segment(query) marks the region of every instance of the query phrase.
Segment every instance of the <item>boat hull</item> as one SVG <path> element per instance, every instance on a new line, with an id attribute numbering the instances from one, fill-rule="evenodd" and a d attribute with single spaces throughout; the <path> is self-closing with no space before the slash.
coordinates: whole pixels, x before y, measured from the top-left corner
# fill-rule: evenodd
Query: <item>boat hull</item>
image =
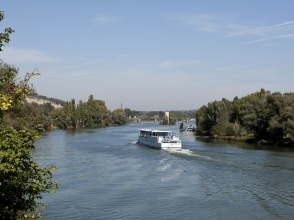
<path id="1" fill-rule="evenodd" d="M 142 145 L 156 149 L 180 149 L 182 148 L 182 144 L 179 140 L 179 142 L 170 142 L 162 143 L 158 143 L 157 140 L 153 140 L 148 138 L 139 138 L 137 143 Z"/>

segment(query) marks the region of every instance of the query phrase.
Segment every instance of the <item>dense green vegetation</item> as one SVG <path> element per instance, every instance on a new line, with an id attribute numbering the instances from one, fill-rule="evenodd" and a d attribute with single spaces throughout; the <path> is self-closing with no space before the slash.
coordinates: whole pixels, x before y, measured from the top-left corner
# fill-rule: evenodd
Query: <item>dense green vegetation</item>
<path id="1" fill-rule="evenodd" d="M 40 125 L 46 130 L 50 129 L 51 123 L 51 118 L 49 114 L 54 108 L 50 103 L 46 103 L 42 105 L 37 105 L 39 104 L 35 103 L 30 104 L 25 101 L 24 97 L 22 97 L 23 100 L 8 111 L 6 113 L 0 120 L 0 125 L 2 126 L 9 127 L 13 127 L 13 128 L 18 130 L 25 129 L 29 129 L 29 130 L 33 129 L 38 125 Z"/>
<path id="2" fill-rule="evenodd" d="M 279 92 L 272 93 L 261 88 L 260 92 L 253 93 L 241 98 L 235 97 L 233 101 L 230 101 L 224 98 L 220 101 L 211 102 L 203 106 L 196 111 L 196 135 L 212 135 L 216 137 L 230 136 L 252 138 L 261 143 L 265 143 L 294 146 L 294 93 L 286 93 L 282 94 Z"/>
<path id="3" fill-rule="evenodd" d="M 55 192 L 59 185 L 52 180 L 51 169 L 57 169 L 52 165 L 43 168 L 39 167 L 37 163 L 33 161 L 31 149 L 34 149 L 34 140 L 40 137 L 39 132 L 42 128 L 38 125 L 33 129 L 27 129 L 9 122 L 9 118 L 11 119 L 18 114 L 20 106 L 24 104 L 25 96 L 29 96 L 32 90 L 32 86 L 29 83 L 30 78 L 35 75 L 40 75 L 37 73 L 27 73 L 23 80 L 17 83 L 16 78 L 18 73 L 18 69 L 4 63 L 0 59 L 0 120 L 3 122 L 0 125 L 0 219 L 34 219 L 42 216 L 40 208 L 45 208 L 44 204 L 37 201 L 42 198 L 43 193 Z M 0 51 L 2 51 L 3 43 L 7 43 L 10 41 L 9 36 L 13 31 L 11 28 L 6 28 L 4 33 L 0 33 Z M 0 21 L 4 19 L 4 14 L 0 10 Z M 32 128 L 35 124 L 30 125 Z"/>
<path id="4" fill-rule="evenodd" d="M 93 95 L 90 95 L 89 100 L 85 102 L 80 101 L 76 106 L 74 98 L 69 102 L 65 102 L 64 108 L 60 110 L 54 108 L 51 103 L 47 103 L 40 105 L 33 103 L 29 104 L 24 99 L 19 103 L 17 104 L 0 119 L 0 125 L 10 127 L 17 129 L 34 129 L 36 125 L 41 125 L 45 130 L 49 130 L 53 121 L 54 126 L 64 129 L 74 127 L 78 124 L 78 127 L 100 127 L 112 125 L 126 125 L 127 119 L 122 109 L 117 109 L 113 111 L 107 110 L 107 108 L 104 101 L 94 99 Z M 1 68 L 1 62 L 0 64 L 0 70 Z"/>
<path id="5" fill-rule="evenodd" d="M 78 101 L 80 103 L 76 105 L 74 98 L 69 102 L 64 102 L 64 108 L 60 110 L 54 109 L 50 102 L 40 105 L 36 103 L 30 104 L 26 102 L 24 96 L 20 96 L 21 102 L 15 103 L 14 108 L 11 108 L 0 120 L 0 125 L 8 127 L 12 127 L 18 130 L 23 129 L 34 129 L 37 125 L 41 125 L 46 130 L 50 129 L 52 122 L 53 122 L 55 126 L 63 129 L 72 127 L 76 127 L 76 122 L 79 127 L 99 127 L 113 125 L 126 125 L 127 119 L 122 109 L 117 109 L 113 111 L 107 110 L 107 108 L 104 101 L 100 100 L 94 100 L 93 95 L 90 95 L 87 102 Z M 11 84 L 15 85 L 17 82 L 17 78 L 18 70 L 13 66 L 0 61 L 0 75 L 10 70 L 15 70 L 11 76 Z M 38 96 L 40 99 L 46 96 Z M 53 99 L 49 101 L 59 100 L 57 99 Z M 29 92 L 33 92 L 32 88 Z"/>
<path id="6" fill-rule="evenodd" d="M 41 217 L 42 213 L 41 208 L 45 208 L 45 204 L 37 202 L 42 198 L 42 194 L 45 193 L 55 192 L 55 190 L 59 185 L 52 180 L 52 176 L 51 169 L 55 170 L 57 167 L 53 165 L 50 165 L 43 168 L 39 167 L 37 163 L 32 160 L 32 152 L 31 150 L 35 148 L 34 144 L 34 140 L 41 137 L 37 130 L 17 130 L 7 127 L 1 127 L 0 132 L 0 181 L 1 185 L 0 198 L 0 219 L 23 219 L 29 217 Z"/>
<path id="7" fill-rule="evenodd" d="M 107 108 L 104 101 L 95 99 L 91 94 L 87 102 L 78 101 L 80 102 L 76 106 L 74 98 L 69 102 L 65 102 L 65 106 L 60 110 L 53 107 L 50 102 L 40 105 L 33 103 L 29 104 L 24 100 L 4 115 L 4 116 L 0 121 L 0 125 L 11 127 L 18 129 L 34 129 L 35 126 L 40 125 L 46 130 L 50 129 L 52 122 L 56 128 L 57 127 L 62 129 L 71 128 L 79 127 L 100 127 L 112 125 L 126 125 L 127 119 L 122 109 L 117 109 L 113 111 L 107 110 Z"/>
<path id="8" fill-rule="evenodd" d="M 93 96 L 94 95 L 90 95 L 88 101 L 86 102 L 79 101 L 79 104 L 76 105 L 74 98 L 70 102 L 66 102 L 64 108 L 60 110 L 54 110 L 49 113 L 52 118 L 57 120 L 54 120 L 54 125 L 60 128 L 76 127 L 76 125 L 79 127 L 100 127 L 112 125 L 122 125 L 126 124 L 127 120 L 124 110 L 119 108 L 113 111 L 107 110 L 107 108 L 104 101 L 100 100 L 95 100 Z"/>

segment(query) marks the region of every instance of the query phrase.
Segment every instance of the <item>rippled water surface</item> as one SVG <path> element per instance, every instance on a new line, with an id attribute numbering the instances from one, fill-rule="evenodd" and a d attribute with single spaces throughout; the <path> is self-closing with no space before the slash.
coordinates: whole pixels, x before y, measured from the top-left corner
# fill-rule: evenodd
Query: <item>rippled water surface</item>
<path id="1" fill-rule="evenodd" d="M 58 130 L 43 133 L 43 138 L 36 142 L 37 147 L 33 154 L 36 161 L 42 166 L 49 164 L 57 165 L 58 169 L 53 172 L 54 179 L 61 184 L 56 194 L 45 194 L 43 200 L 46 204 L 45 219 L 193 219 L 293 219 L 294 213 L 294 151 L 290 149 L 247 144 L 240 142 L 234 142 L 195 138 L 179 132 L 179 125 L 171 126 L 166 126 L 150 123 L 136 123 L 123 126 L 102 128 L 98 129 Z M 171 130 L 177 133 L 182 141 L 183 149 L 170 151 L 153 149 L 136 144 L 139 128 Z"/>

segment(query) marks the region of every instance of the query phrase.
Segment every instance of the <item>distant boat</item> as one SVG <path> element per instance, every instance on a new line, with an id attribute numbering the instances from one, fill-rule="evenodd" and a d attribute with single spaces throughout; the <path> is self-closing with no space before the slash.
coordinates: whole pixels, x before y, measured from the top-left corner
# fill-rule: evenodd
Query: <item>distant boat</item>
<path id="1" fill-rule="evenodd" d="M 195 131 L 195 127 L 191 125 L 188 127 L 187 126 L 187 131 Z"/>
<path id="2" fill-rule="evenodd" d="M 164 131 L 154 130 L 144 129 L 140 129 L 139 133 L 138 142 L 138 143 L 152 148 L 159 149 L 180 149 L 182 148 L 182 144 L 180 139 L 178 138 L 180 137 L 172 136 L 172 131 Z"/>

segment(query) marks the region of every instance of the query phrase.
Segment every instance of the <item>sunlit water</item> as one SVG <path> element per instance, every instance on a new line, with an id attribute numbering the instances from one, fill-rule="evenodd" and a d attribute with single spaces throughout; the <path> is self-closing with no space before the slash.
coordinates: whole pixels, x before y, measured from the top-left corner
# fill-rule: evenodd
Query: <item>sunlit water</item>
<path id="1" fill-rule="evenodd" d="M 54 179 L 61 184 L 56 194 L 45 194 L 43 200 L 46 204 L 45 219 L 191 219 L 293 219 L 294 213 L 294 151 L 290 149 L 247 144 L 240 142 L 234 142 L 205 139 L 199 139 L 189 136 L 185 136 L 188 132 L 179 133 L 179 125 L 171 126 L 166 126 L 150 123 L 137 123 L 123 126 L 95 129 L 59 130 L 43 133 L 43 138 L 37 141 L 37 147 L 33 154 L 35 160 L 42 166 L 49 164 L 57 165 L 58 169 L 53 172 Z M 139 128 L 171 130 L 177 133 L 182 141 L 183 150 L 156 150 L 136 144 Z"/>

